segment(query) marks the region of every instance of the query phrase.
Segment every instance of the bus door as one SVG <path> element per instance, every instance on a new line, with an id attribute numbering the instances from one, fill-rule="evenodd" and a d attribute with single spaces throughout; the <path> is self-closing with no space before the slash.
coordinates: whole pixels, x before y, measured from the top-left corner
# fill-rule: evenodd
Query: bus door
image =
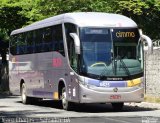
<path id="1" fill-rule="evenodd" d="M 79 97 L 79 92 L 78 79 L 76 73 L 78 72 L 77 69 L 78 56 L 75 52 L 75 49 L 74 42 L 72 42 L 71 41 L 70 46 L 71 44 L 70 49 L 71 47 L 69 56 L 70 58 L 70 65 L 73 70 L 74 71 L 70 71 L 70 78 L 69 76 L 70 79 L 71 84 L 70 82 L 71 85 L 71 96 L 72 100 L 78 101 Z"/>
<path id="2" fill-rule="evenodd" d="M 79 89 L 78 82 L 76 74 L 77 72 L 77 60 L 78 56 L 75 52 L 75 47 L 73 38 L 70 35 L 70 33 L 76 33 L 77 29 L 75 25 L 70 23 L 66 23 L 64 24 L 65 26 L 65 30 L 66 40 L 68 51 L 67 50 L 68 54 L 69 62 L 71 69 L 69 68 L 70 69 L 65 69 L 67 70 L 66 72 L 68 76 L 66 76 L 66 79 L 68 83 L 67 82 L 68 88 L 68 92 L 69 96 L 73 102 L 74 100 L 75 102 L 79 100 L 79 95 L 78 97 Z"/>

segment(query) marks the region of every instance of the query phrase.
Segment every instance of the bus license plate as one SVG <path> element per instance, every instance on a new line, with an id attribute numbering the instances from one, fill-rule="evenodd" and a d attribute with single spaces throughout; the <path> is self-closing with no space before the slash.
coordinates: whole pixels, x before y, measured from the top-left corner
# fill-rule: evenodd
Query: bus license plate
<path id="1" fill-rule="evenodd" d="M 121 95 L 110 95 L 110 99 L 112 99 L 116 100 L 121 99 Z"/>

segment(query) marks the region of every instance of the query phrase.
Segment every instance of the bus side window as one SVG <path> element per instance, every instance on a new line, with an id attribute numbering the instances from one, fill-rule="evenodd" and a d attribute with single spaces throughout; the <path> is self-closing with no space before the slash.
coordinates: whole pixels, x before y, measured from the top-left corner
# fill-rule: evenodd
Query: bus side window
<path id="1" fill-rule="evenodd" d="M 14 55 L 17 55 L 24 54 L 25 46 L 24 34 L 22 33 L 12 36 L 12 37 L 10 45 L 11 49 L 11 53 Z"/>
<path id="2" fill-rule="evenodd" d="M 52 44 L 51 46 L 52 40 L 52 32 L 51 27 L 48 27 L 44 29 L 43 32 L 43 49 L 46 53 L 47 52 L 52 50 Z"/>
<path id="3" fill-rule="evenodd" d="M 39 30 L 35 30 L 35 40 L 34 38 L 35 42 L 35 52 L 38 53 L 42 52 L 43 50 L 43 45 L 42 47 L 43 42 L 42 44 L 43 34 L 43 30 L 41 29 L 37 29 Z"/>
<path id="4" fill-rule="evenodd" d="M 32 54 L 30 53 L 34 53 L 34 51 L 35 47 L 34 49 L 35 46 L 33 38 L 33 31 L 29 32 L 27 32 L 27 38 L 26 36 L 27 46 L 27 53 Z"/>
<path id="5" fill-rule="evenodd" d="M 11 37 L 10 46 L 10 50 L 11 54 L 16 55 L 17 53 L 17 49 L 16 51 L 17 45 L 17 35 L 12 35 Z"/>
<path id="6" fill-rule="evenodd" d="M 57 26 L 53 26 L 52 34 L 53 36 L 53 42 L 52 40 L 53 45 L 53 49 L 54 51 L 58 51 L 60 53 L 64 56 L 65 56 L 64 49 L 63 36 L 62 29 L 62 25 L 55 25 Z"/>
<path id="7" fill-rule="evenodd" d="M 25 54 L 26 52 L 26 44 L 25 37 L 24 33 L 20 33 L 22 34 L 18 34 L 17 43 L 17 54 Z"/>
<path id="8" fill-rule="evenodd" d="M 71 67 L 77 72 L 78 60 L 77 62 L 78 57 L 76 53 L 75 52 L 74 40 L 73 39 L 70 35 L 70 33 L 77 33 L 76 26 L 74 24 L 66 23 L 65 24 L 65 29 L 67 44 L 68 50 L 68 54 L 70 62 Z"/>

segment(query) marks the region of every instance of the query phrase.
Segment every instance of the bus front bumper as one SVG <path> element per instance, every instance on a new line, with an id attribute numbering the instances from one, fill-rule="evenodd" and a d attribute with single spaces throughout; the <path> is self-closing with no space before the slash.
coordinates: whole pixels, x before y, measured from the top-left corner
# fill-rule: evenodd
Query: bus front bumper
<path id="1" fill-rule="evenodd" d="M 106 92 L 96 91 L 88 88 L 82 85 L 80 85 L 80 94 L 79 99 L 80 97 L 80 103 L 104 103 L 121 102 L 142 102 L 144 99 L 144 89 L 141 87 L 137 87 L 137 88 L 133 90 L 133 89 L 130 91 L 122 92 L 116 91 L 118 92 L 114 92 L 113 88 L 112 91 L 113 89 L 112 93 L 111 91 Z"/>

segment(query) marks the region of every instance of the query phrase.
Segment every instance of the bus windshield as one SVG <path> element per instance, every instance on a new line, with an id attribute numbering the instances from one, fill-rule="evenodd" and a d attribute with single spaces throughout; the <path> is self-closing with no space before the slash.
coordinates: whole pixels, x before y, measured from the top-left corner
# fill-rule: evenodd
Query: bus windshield
<path id="1" fill-rule="evenodd" d="M 141 64 L 143 56 L 141 51 L 142 49 L 141 44 L 139 41 L 139 36 L 138 29 L 117 29 L 97 28 L 89 28 L 85 27 L 80 29 L 81 50 L 81 64 L 80 66 L 82 74 L 92 78 L 98 77 L 99 79 L 103 78 L 120 77 L 129 77 L 134 75 L 138 75 L 143 73 L 143 65 Z"/>

